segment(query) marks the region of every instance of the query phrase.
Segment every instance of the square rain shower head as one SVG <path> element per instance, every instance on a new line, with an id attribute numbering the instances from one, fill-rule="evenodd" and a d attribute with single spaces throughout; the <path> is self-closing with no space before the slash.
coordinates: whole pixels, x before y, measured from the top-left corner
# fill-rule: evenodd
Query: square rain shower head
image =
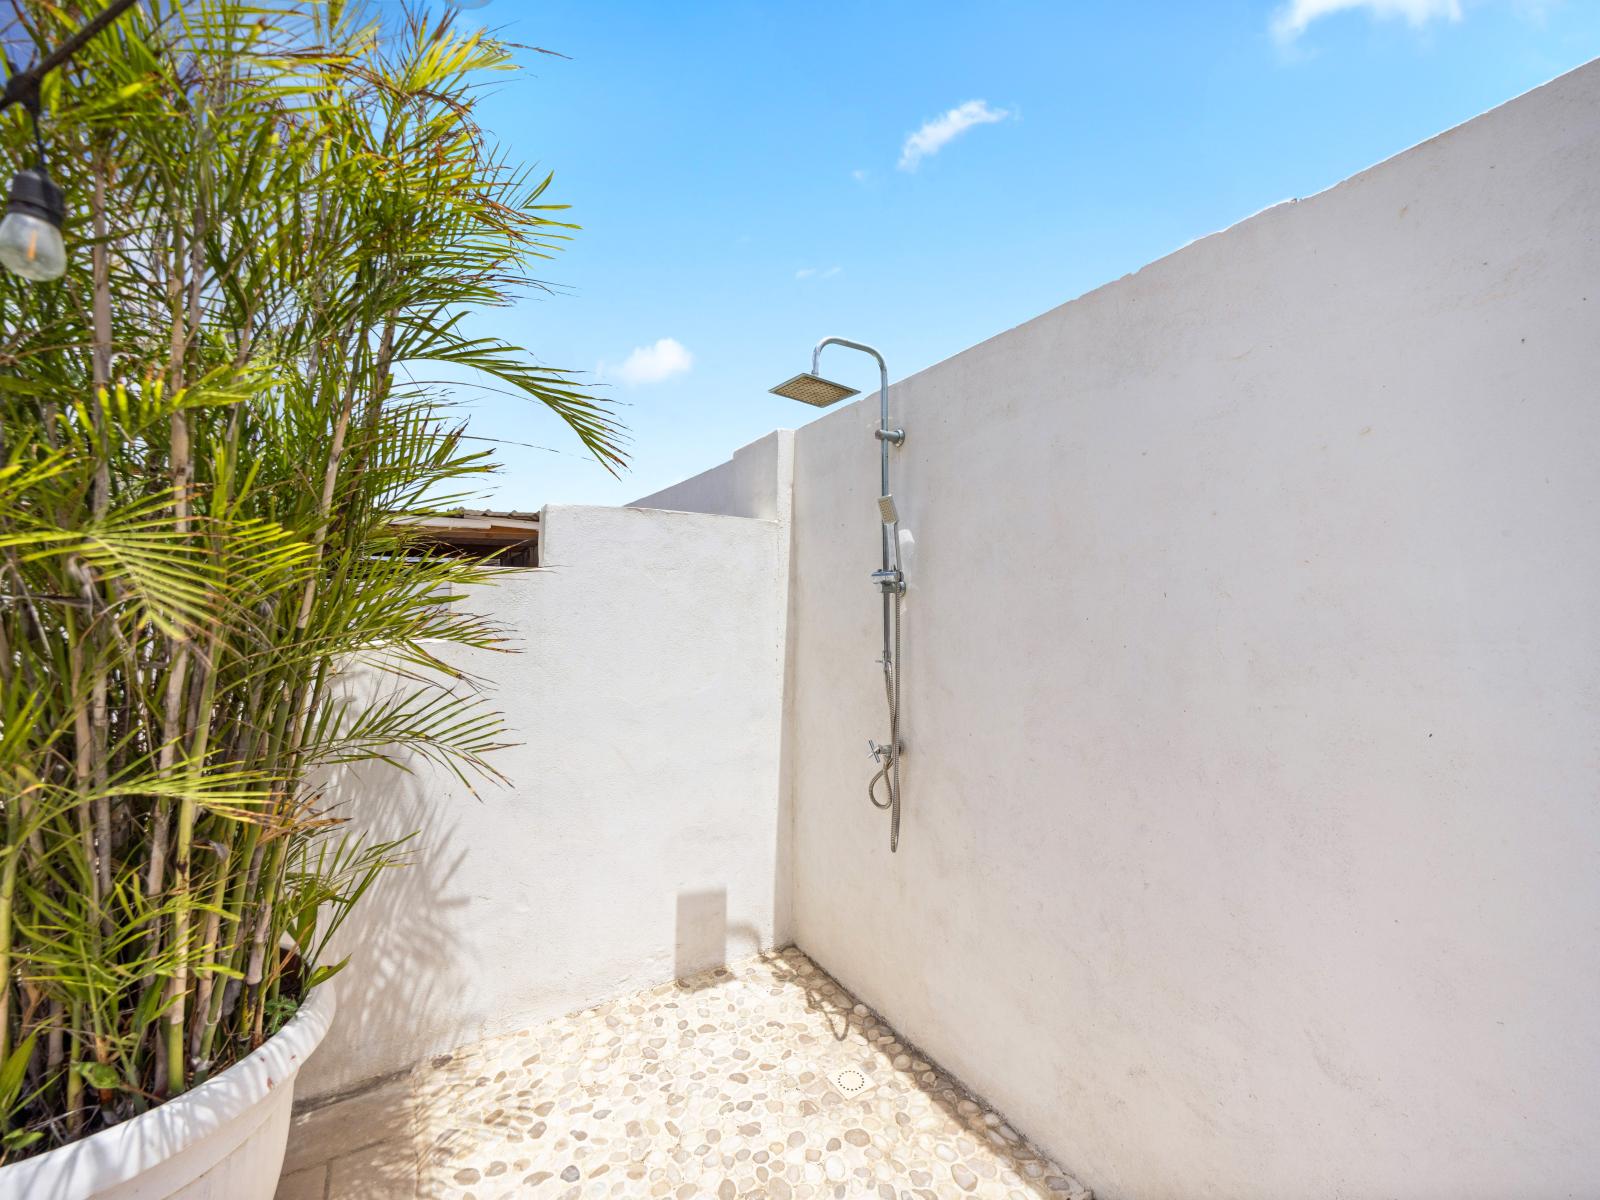
<path id="1" fill-rule="evenodd" d="M 818 407 L 825 407 L 858 393 L 858 389 L 853 389 L 810 373 L 802 373 L 770 389 L 771 393 Z"/>

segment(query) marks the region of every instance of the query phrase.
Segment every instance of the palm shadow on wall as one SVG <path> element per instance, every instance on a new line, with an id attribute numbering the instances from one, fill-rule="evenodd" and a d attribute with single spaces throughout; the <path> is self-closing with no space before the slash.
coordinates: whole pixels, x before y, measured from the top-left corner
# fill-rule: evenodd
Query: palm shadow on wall
<path id="1" fill-rule="evenodd" d="M 326 813 L 348 820 L 352 834 L 372 843 L 416 835 L 403 847 L 404 864 L 384 871 L 353 911 L 330 945 L 330 961 L 349 955 L 349 964 L 336 976 L 337 1012 L 324 1052 L 307 1062 L 306 1095 L 347 1090 L 414 1065 L 419 1020 L 455 1011 L 451 999 L 462 994 L 467 972 L 453 931 L 454 915 L 471 901 L 460 879 L 467 850 L 460 845 L 456 821 L 426 763 L 410 773 L 380 761 L 332 771 L 325 784 Z M 452 1030 L 428 1030 L 429 1039 L 453 1045 Z"/>

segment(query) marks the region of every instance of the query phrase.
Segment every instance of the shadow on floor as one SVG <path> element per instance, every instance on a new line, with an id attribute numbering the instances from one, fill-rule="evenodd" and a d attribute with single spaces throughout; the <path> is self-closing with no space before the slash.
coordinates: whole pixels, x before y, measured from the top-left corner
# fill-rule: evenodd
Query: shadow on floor
<path id="1" fill-rule="evenodd" d="M 810 964 L 809 958 L 797 963 L 780 951 L 769 956 L 767 961 L 776 979 L 804 990 L 807 1010 L 823 1016 L 836 1041 L 846 1041 L 853 1031 L 863 1031 L 862 1019 L 853 1012 L 857 1003 L 854 998 L 827 975 L 816 968 L 807 972 L 801 968 Z"/>
<path id="2" fill-rule="evenodd" d="M 895 1075 L 909 1083 L 957 1123 L 966 1125 L 972 1137 L 999 1154 L 1011 1159 L 1029 1193 L 1046 1200 L 1092 1200 L 1092 1193 L 1072 1178 L 1058 1173 L 1048 1157 L 968 1088 L 907 1041 L 875 1013 L 819 967 L 796 946 L 764 956 L 775 979 L 804 992 L 807 1010 L 823 1016 L 837 1041 L 845 1041 L 855 1032 L 864 1039 L 877 1061 L 879 1076 Z M 1030 1176 L 1029 1163 L 1039 1164 L 1037 1176 Z"/>
<path id="3" fill-rule="evenodd" d="M 674 955 L 674 977 L 680 986 L 691 990 L 703 986 L 714 986 L 718 978 L 714 973 L 728 964 L 730 941 L 735 947 L 735 959 L 745 958 L 758 952 L 760 945 L 760 932 L 754 925 L 740 922 L 729 924 L 727 889 L 722 886 L 679 892 L 676 898 Z"/>

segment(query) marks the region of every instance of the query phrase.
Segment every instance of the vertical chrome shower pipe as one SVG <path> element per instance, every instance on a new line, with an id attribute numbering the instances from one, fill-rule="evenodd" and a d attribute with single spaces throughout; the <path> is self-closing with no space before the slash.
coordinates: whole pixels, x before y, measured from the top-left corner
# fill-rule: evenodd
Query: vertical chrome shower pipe
<path id="1" fill-rule="evenodd" d="M 881 747 L 869 740 L 869 746 L 880 767 L 868 789 L 868 797 L 875 806 L 891 810 L 890 852 L 897 851 L 900 820 L 900 787 L 899 764 L 902 749 L 900 735 L 899 608 L 905 585 L 900 560 L 897 513 L 890 489 L 889 468 L 889 446 L 904 443 L 904 429 L 890 429 L 889 421 L 887 368 L 883 357 L 874 347 L 839 337 L 827 337 L 818 342 L 813 350 L 812 376 L 820 376 L 820 352 L 829 345 L 838 344 L 871 355 L 878 363 L 880 374 L 880 426 L 874 433 L 880 444 L 881 569 L 872 575 L 883 596 L 883 671 L 890 718 L 889 744 Z M 879 779 L 888 787 L 888 798 L 880 802 L 875 794 Z"/>
<path id="2" fill-rule="evenodd" d="M 905 436 L 903 429 L 890 429 L 889 420 L 887 367 L 883 356 L 872 346 L 839 337 L 824 337 L 813 349 L 812 375 L 820 374 L 820 354 L 828 345 L 839 345 L 871 355 L 878 363 L 880 374 L 880 426 L 875 435 L 880 443 L 880 496 L 891 496 L 889 472 L 889 446 L 902 444 Z M 883 636 L 885 671 L 889 670 L 891 662 L 891 594 L 904 591 L 904 582 L 900 575 L 897 524 L 884 523 L 881 533 L 881 571 L 876 577 L 883 591 Z"/>

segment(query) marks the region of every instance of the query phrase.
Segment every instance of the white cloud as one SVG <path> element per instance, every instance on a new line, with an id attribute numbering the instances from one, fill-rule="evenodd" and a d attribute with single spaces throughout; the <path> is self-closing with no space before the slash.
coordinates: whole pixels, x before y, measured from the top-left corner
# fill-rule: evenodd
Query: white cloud
<path id="1" fill-rule="evenodd" d="M 1434 19 L 1457 21 L 1462 19 L 1461 0 L 1290 0 L 1274 13 L 1272 26 L 1274 34 L 1282 41 L 1289 42 L 1297 38 L 1317 19 L 1344 11 L 1363 11 L 1376 18 L 1402 18 L 1414 27 L 1419 27 Z"/>
<path id="2" fill-rule="evenodd" d="M 795 274 L 796 280 L 803 280 L 815 278 L 820 279 L 828 279 L 836 276 L 842 272 L 842 266 L 835 265 L 825 269 L 810 267 L 798 269 Z"/>
<path id="3" fill-rule="evenodd" d="M 922 159 L 938 153 L 947 143 L 974 126 L 999 122 L 1013 115 L 1009 110 L 992 108 L 982 99 L 969 101 L 923 124 L 921 128 L 909 135 L 903 145 L 898 165 L 901 170 L 914 171 Z"/>
<path id="4" fill-rule="evenodd" d="M 693 355 L 676 339 L 667 337 L 657 340 L 654 344 L 633 349 L 620 366 L 613 371 L 602 364 L 601 373 L 611 375 L 623 383 L 632 386 L 658 383 L 670 377 L 690 370 L 693 364 Z"/>
<path id="5" fill-rule="evenodd" d="M 869 174 L 867 170 L 863 169 L 856 169 L 851 172 L 852 179 L 859 183 L 864 183 L 868 180 Z"/>

